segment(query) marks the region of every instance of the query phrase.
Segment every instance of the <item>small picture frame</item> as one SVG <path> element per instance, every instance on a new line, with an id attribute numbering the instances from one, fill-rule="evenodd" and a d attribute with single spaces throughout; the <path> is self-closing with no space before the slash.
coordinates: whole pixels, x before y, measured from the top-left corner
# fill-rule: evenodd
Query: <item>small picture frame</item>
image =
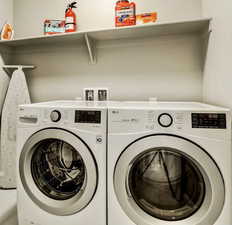
<path id="1" fill-rule="evenodd" d="M 98 93 L 98 101 L 107 101 L 108 99 L 108 90 L 106 89 L 99 89 L 96 91 L 98 91 L 97 95 Z"/>
<path id="2" fill-rule="evenodd" d="M 108 88 L 84 88 L 83 91 L 83 99 L 86 101 L 108 101 L 109 99 L 109 92 Z"/>
<path id="3" fill-rule="evenodd" d="M 85 91 L 85 96 L 84 96 L 86 101 L 94 101 L 95 100 L 94 95 L 94 89 L 85 89 L 84 93 Z"/>

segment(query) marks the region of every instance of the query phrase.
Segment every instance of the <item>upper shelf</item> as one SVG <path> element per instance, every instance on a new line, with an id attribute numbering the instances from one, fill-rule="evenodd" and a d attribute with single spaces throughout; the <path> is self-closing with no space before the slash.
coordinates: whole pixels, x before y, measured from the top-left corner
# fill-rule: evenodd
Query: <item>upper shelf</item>
<path id="1" fill-rule="evenodd" d="M 157 23 L 145 25 L 140 25 L 125 27 L 108 29 L 92 30 L 81 31 L 73 33 L 61 34 L 54 35 L 48 36 L 38 36 L 22 38 L 17 39 L 8 41 L 0 41 L 0 46 L 13 47 L 13 48 L 23 46 L 39 45 L 48 44 L 55 44 L 68 42 L 73 41 L 80 43 L 86 43 L 90 54 L 91 62 L 95 61 L 93 49 L 94 41 L 91 40 L 114 40 L 123 39 L 140 38 L 153 37 L 165 35 L 181 34 L 186 33 L 202 33 L 208 30 L 210 24 L 211 18 L 200 18 L 202 19 L 188 20 L 171 22 Z"/>
<path id="2" fill-rule="evenodd" d="M 160 36 L 167 35 L 171 35 L 187 33 L 199 33 L 203 32 L 208 29 L 209 29 L 209 25 L 211 20 L 211 18 L 204 18 L 202 19 L 191 20 L 179 21 L 158 23 L 143 25 L 139 25 L 127 27 L 117 28 L 111 29 L 107 29 L 96 31 L 92 31 L 88 32 L 89 36 L 97 40 L 112 40 L 128 38 L 142 38 Z"/>

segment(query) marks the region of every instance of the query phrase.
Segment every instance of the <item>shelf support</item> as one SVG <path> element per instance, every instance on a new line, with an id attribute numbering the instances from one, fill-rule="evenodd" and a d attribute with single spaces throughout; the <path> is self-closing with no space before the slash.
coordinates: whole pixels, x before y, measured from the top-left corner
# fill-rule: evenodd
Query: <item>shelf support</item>
<path id="1" fill-rule="evenodd" d="M 36 67 L 32 65 L 3 65 L 2 67 L 6 73 L 7 73 L 10 77 L 12 73 L 12 69 L 14 72 L 14 70 L 18 70 L 22 69 L 20 70 L 29 69 L 35 69 Z"/>
<path id="2" fill-rule="evenodd" d="M 211 18 L 209 21 L 209 25 L 208 32 L 209 34 L 212 33 L 213 29 L 213 22 Z"/>
<path id="3" fill-rule="evenodd" d="M 86 44 L 90 59 L 90 63 L 92 64 L 96 64 L 96 50 L 95 41 L 91 38 L 89 37 L 87 33 L 85 34 L 84 35 Z"/>
<path id="4" fill-rule="evenodd" d="M 210 37 L 213 31 L 213 23 L 212 19 L 210 19 L 208 25 L 207 29 L 203 32 L 202 33 L 202 71 L 206 70 L 205 69 L 206 62 L 208 53 L 208 49 L 210 40 Z"/>

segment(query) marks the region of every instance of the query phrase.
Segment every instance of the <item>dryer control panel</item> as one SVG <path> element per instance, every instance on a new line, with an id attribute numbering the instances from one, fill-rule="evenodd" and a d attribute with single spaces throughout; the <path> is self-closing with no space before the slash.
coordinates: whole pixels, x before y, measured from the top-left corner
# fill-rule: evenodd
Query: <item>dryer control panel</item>
<path id="1" fill-rule="evenodd" d="M 192 113 L 192 128 L 199 128 L 216 129 L 226 129 L 226 114 L 220 113 Z"/>
<path id="2" fill-rule="evenodd" d="M 219 111 L 211 112 L 207 110 L 198 111 L 193 109 L 189 110 L 174 110 L 144 109 L 110 109 L 108 115 L 109 124 L 108 129 L 109 134 L 136 134 L 141 133 L 145 134 L 147 131 L 148 135 L 150 132 L 157 133 L 184 134 L 188 134 L 188 135 L 219 139 L 231 138 L 230 130 L 231 116 L 229 111 Z"/>

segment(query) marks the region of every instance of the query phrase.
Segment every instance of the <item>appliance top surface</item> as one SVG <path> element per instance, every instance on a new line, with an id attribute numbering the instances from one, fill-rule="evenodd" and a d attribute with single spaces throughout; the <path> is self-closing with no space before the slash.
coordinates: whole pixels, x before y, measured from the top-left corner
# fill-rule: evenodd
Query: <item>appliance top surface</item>
<path id="1" fill-rule="evenodd" d="M 88 101 L 49 101 L 51 102 L 46 102 L 24 105 L 20 105 L 24 107 L 43 108 L 53 108 L 57 107 L 68 108 L 95 108 L 104 109 L 108 108 L 113 109 L 141 109 L 164 110 L 175 110 L 192 111 L 190 110 L 197 111 L 230 111 L 229 109 L 197 102 L 158 102 L 160 101 L 154 102 L 148 102 L 142 101 L 138 102 L 134 101 L 104 101 L 100 102 Z"/>
<path id="2" fill-rule="evenodd" d="M 229 109 L 211 105 L 206 104 L 198 102 L 161 102 L 157 101 L 157 102 L 110 102 L 108 103 L 108 107 L 114 109 L 145 109 L 164 110 L 175 110 L 192 111 L 190 110 L 199 111 L 230 111 Z"/>
<path id="3" fill-rule="evenodd" d="M 33 104 L 21 105 L 21 107 L 25 107 L 42 108 L 56 108 L 54 107 L 63 108 L 93 108 L 106 109 L 107 107 L 107 102 L 102 102 L 84 101 L 49 101 L 51 102 L 47 102 L 37 103 Z"/>

